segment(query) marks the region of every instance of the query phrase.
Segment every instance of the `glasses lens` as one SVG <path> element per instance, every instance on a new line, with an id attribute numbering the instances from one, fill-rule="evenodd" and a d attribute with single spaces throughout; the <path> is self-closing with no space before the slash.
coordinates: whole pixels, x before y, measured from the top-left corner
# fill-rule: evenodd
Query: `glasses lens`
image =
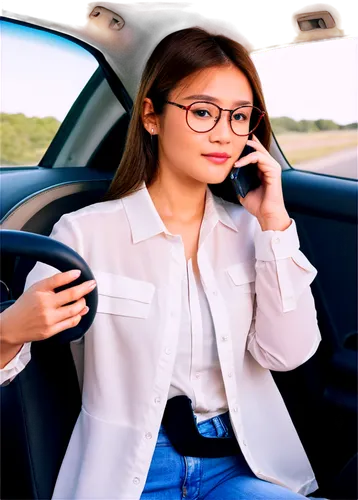
<path id="1" fill-rule="evenodd" d="M 197 102 L 192 104 L 189 110 L 187 115 L 188 125 L 195 131 L 200 132 L 204 132 L 208 131 L 213 128 L 215 124 L 219 117 L 220 112 L 218 108 L 213 104 L 208 103 L 204 102 Z"/>
<path id="2" fill-rule="evenodd" d="M 236 109 L 233 113 L 231 122 L 233 131 L 238 135 L 249 135 L 257 126 L 261 118 L 261 112 L 258 108 L 250 106 L 244 106 Z"/>
<path id="3" fill-rule="evenodd" d="M 190 107 L 187 114 L 188 125 L 196 132 L 206 132 L 212 129 L 218 121 L 220 113 L 220 109 L 214 104 L 206 102 L 195 102 Z M 251 106 L 241 106 L 232 113 L 231 122 L 232 128 L 235 134 L 244 136 L 249 134 L 254 131 L 261 119 L 263 113 L 258 108 Z"/>

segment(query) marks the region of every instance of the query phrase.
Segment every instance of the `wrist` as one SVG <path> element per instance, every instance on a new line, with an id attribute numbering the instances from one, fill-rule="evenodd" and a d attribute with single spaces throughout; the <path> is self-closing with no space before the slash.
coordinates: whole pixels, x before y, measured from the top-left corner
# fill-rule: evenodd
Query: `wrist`
<path id="1" fill-rule="evenodd" d="M 4 310 L 0 315 L 0 339 L 1 347 L 12 350 L 18 348 L 23 344 L 16 341 L 14 333 L 12 330 L 11 325 L 12 321 L 10 309 L 12 306 L 8 307 L 10 308 Z"/>
<path id="2" fill-rule="evenodd" d="M 276 217 L 277 216 L 266 218 L 258 219 L 262 231 L 266 231 L 270 230 L 277 231 L 283 231 L 287 229 L 291 224 L 291 219 L 288 214 L 289 213 L 286 213 Z"/>

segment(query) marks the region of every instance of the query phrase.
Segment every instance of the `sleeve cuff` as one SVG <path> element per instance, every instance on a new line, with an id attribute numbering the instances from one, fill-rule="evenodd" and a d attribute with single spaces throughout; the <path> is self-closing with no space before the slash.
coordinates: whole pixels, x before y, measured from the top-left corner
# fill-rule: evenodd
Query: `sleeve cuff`
<path id="1" fill-rule="evenodd" d="M 291 218 L 291 224 L 285 231 L 275 231 L 271 230 L 263 231 L 257 221 L 257 227 L 256 227 L 254 240 L 255 242 L 255 254 L 256 260 L 265 261 L 277 261 L 291 257 L 296 254 L 299 249 L 299 240 L 295 221 Z"/>
<path id="2" fill-rule="evenodd" d="M 0 385 L 6 385 L 11 382 L 16 375 L 21 372 L 30 360 L 31 358 L 30 350 L 31 348 L 31 342 L 26 342 L 22 347 L 15 357 L 2 369 L 0 371 Z"/>

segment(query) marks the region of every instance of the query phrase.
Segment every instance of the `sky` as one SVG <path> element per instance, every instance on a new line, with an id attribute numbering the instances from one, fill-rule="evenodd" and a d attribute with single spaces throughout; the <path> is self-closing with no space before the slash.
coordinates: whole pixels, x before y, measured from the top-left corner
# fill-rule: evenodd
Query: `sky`
<path id="1" fill-rule="evenodd" d="M 321 118 L 326 119 L 331 119 L 342 125 L 358 121 L 358 38 L 353 38 L 331 40 L 299 44 L 271 50 L 256 52 L 252 57 L 261 79 L 268 111 L 271 116 L 288 116 L 297 120 L 305 119 L 314 120 Z"/>
<path id="2" fill-rule="evenodd" d="M 27 116 L 35 116 L 39 117 L 52 116 L 62 121 L 77 97 L 98 66 L 96 59 L 83 48 L 63 38 L 40 31 L 1 22 L 1 102 L 0 107 L 2 112 L 11 113 L 23 113 Z"/>
<path id="3" fill-rule="evenodd" d="M 331 119 L 342 125 L 358 121 L 358 103 L 357 99 L 358 77 L 358 38 L 348 38 L 343 40 L 334 40 L 304 44 L 256 52 L 252 56 L 260 76 L 270 117 L 288 116 L 297 120 L 304 119 Z M 81 47 L 56 36 L 3 22 L 1 26 L 2 47 L 1 52 L 1 111 L 8 113 L 23 113 L 27 116 L 52 116 L 62 121 L 80 92 L 98 66 L 97 61 Z"/>

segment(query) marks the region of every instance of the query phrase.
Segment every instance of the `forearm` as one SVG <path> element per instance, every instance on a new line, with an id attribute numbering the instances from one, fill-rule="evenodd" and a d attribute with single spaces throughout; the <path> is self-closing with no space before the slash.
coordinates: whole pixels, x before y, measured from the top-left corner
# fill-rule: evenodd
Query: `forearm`
<path id="1" fill-rule="evenodd" d="M 259 363 L 266 368 L 278 371 L 285 371 L 293 369 L 307 361 L 315 352 L 321 339 L 318 326 L 314 301 L 309 284 L 309 276 L 304 276 L 304 282 L 297 277 L 296 284 L 301 286 L 285 289 L 291 295 L 285 295 L 283 301 L 277 275 L 273 263 L 258 262 L 256 283 L 257 299 L 256 317 L 248 338 L 248 349 Z M 286 279 L 295 278 L 295 275 L 304 271 L 296 267 L 293 262 L 284 262 L 288 267 L 292 266 L 291 273 L 287 271 Z M 285 294 L 284 285 L 281 292 Z"/>
<path id="2" fill-rule="evenodd" d="M 261 227 L 257 227 L 255 238 L 256 266 L 256 310 L 254 319 L 249 333 L 247 347 L 254 357 L 263 367 L 274 370 L 290 370 L 303 363 L 315 352 L 320 340 L 320 333 L 318 328 L 315 307 L 310 285 L 317 273 L 315 269 L 299 249 L 299 241 L 294 221 L 290 221 L 288 228 L 265 230 Z"/>
<path id="3" fill-rule="evenodd" d="M 11 341 L 11 334 L 7 309 L 0 314 L 0 369 L 2 369 L 14 358 L 22 348 L 23 344 L 15 343 Z"/>

